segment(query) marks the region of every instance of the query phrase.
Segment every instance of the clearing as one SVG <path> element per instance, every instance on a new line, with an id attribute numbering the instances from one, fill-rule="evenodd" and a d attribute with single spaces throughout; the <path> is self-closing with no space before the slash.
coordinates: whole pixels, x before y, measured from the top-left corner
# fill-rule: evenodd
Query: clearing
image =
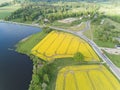
<path id="1" fill-rule="evenodd" d="M 120 55 L 120 49 L 114 48 L 109 48 L 101 47 L 99 48 L 105 51 L 110 54 L 119 55 Z"/>
<path id="2" fill-rule="evenodd" d="M 20 8 L 20 5 L 18 4 L 14 5 L 12 5 L 8 6 L 0 7 L 0 19 L 3 19 L 11 14 L 11 13 Z"/>
<path id="3" fill-rule="evenodd" d="M 72 22 L 77 20 L 77 18 L 65 18 L 67 19 L 58 20 L 58 22 L 65 23 L 72 23 Z"/>

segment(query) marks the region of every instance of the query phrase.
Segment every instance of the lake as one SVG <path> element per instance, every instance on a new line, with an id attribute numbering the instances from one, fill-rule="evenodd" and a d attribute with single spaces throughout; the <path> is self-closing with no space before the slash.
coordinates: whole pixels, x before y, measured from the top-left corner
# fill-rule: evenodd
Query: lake
<path id="1" fill-rule="evenodd" d="M 14 24 L 6 23 L 0 23 L 0 90 L 28 90 L 29 85 L 32 77 L 32 73 L 33 65 L 31 60 L 26 55 L 22 55 L 18 53 L 11 49 L 15 49 L 15 47 L 14 47 L 18 42 L 19 41 L 24 38 L 30 35 L 41 31 L 40 28 L 30 26 L 26 26 Z"/>

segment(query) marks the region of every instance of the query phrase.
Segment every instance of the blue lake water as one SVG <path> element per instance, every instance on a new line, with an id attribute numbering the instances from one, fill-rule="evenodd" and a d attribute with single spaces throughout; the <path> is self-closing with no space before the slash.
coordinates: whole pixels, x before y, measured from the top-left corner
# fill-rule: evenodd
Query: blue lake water
<path id="1" fill-rule="evenodd" d="M 26 55 L 22 55 L 18 53 L 13 50 L 10 49 L 13 49 L 16 43 L 22 39 L 30 35 L 41 31 L 40 28 L 39 28 L 28 26 L 19 25 L 6 23 L 0 23 L 0 90 L 28 90 L 29 85 L 32 77 L 32 69 L 33 67 L 32 62 Z"/>

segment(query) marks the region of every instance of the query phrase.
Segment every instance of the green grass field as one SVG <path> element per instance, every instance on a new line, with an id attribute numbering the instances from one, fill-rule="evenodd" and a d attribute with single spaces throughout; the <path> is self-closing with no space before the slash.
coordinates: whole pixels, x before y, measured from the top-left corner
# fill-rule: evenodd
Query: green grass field
<path id="1" fill-rule="evenodd" d="M 117 35 L 120 36 L 120 23 L 118 23 L 118 22 L 114 20 L 114 22 L 112 19 L 104 17 L 105 18 L 100 19 L 102 18 L 98 19 L 100 18 L 98 17 L 96 22 L 93 24 L 92 22 L 91 26 L 91 30 L 87 30 L 89 31 L 84 32 L 84 36 L 85 35 L 89 38 L 93 40 L 98 46 L 103 47 L 107 47 L 112 48 L 117 44 L 112 42 L 113 41 L 104 41 L 98 40 L 98 38 L 96 34 L 98 34 L 95 32 L 97 32 L 102 29 L 104 28 L 102 27 L 103 25 L 107 26 L 109 23 L 110 25 L 115 27 L 116 28 L 112 29 L 112 33 L 111 37 L 113 38 L 117 36 Z M 102 13 L 107 16 L 109 17 L 113 17 L 114 16 L 115 17 L 120 15 L 120 7 L 118 3 L 114 3 L 108 2 L 110 3 L 98 3 L 98 4 L 100 7 L 98 11 L 101 13 Z M 102 26 L 100 23 L 102 19 L 104 19 L 104 22 Z"/>
<path id="2" fill-rule="evenodd" d="M 53 26 L 65 29 L 74 31 L 78 31 L 83 30 L 86 26 L 85 20 L 75 20 L 77 21 L 73 21 L 72 23 L 64 23 L 56 21 L 51 24 Z"/>
<path id="3" fill-rule="evenodd" d="M 116 4 L 110 4 L 112 3 L 108 4 L 109 3 L 105 4 L 106 3 L 102 4 L 99 4 L 100 6 L 99 12 L 102 12 L 106 14 L 107 15 L 111 15 L 109 16 L 116 15 L 120 15 L 120 6 Z"/>
<path id="4" fill-rule="evenodd" d="M 14 0 L 0 0 L 0 5 L 1 3 L 10 2 Z"/>
<path id="5" fill-rule="evenodd" d="M 105 52 L 105 53 L 116 66 L 120 68 L 120 55 L 108 54 L 110 53 Z"/>
<path id="6" fill-rule="evenodd" d="M 11 6 L 0 7 L 0 19 L 3 19 L 8 16 L 13 12 L 19 8 L 20 8 L 20 5 L 9 5 Z"/>
<path id="7" fill-rule="evenodd" d="M 43 31 L 38 33 L 37 33 L 29 37 L 25 40 L 21 41 L 17 44 L 17 49 L 16 50 L 17 52 L 29 55 L 31 53 L 31 49 L 38 43 L 39 43 L 39 41 L 43 39 L 43 38 L 48 34 L 43 32 Z M 38 38 L 39 38 L 39 39 L 38 40 Z"/>
<path id="8" fill-rule="evenodd" d="M 91 24 L 91 29 L 86 31 L 85 33 L 84 31 L 84 36 L 85 34 L 88 38 L 93 39 L 96 44 L 101 47 L 107 47 L 112 48 L 117 44 L 110 41 L 102 41 L 98 39 L 96 31 L 100 30 L 98 29 L 102 30 L 99 28 L 103 28 L 101 24 L 100 26 L 100 22 L 99 24 Z M 104 21 L 104 25 L 107 25 L 109 23 L 115 27 L 116 28 L 112 29 L 112 36 L 110 37 L 114 38 L 116 34 L 119 34 L 120 36 L 120 23 L 119 23 L 107 18 L 105 18 Z M 117 33 L 114 33 L 115 32 Z"/>

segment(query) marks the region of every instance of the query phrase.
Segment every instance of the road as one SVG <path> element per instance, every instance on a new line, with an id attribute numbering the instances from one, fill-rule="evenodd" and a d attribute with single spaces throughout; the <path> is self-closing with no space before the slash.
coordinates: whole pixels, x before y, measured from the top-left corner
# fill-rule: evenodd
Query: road
<path id="1" fill-rule="evenodd" d="M 109 58 L 105 55 L 93 41 L 89 39 L 84 35 L 83 36 L 83 32 L 90 29 L 90 21 L 87 21 L 86 23 L 86 27 L 82 30 L 78 32 L 75 32 L 73 31 L 60 28 L 50 26 L 51 29 L 54 29 L 67 32 L 71 33 L 78 36 L 88 42 L 92 47 L 98 55 L 107 65 L 117 78 L 120 80 L 120 71 L 117 66 L 113 64 Z"/>

